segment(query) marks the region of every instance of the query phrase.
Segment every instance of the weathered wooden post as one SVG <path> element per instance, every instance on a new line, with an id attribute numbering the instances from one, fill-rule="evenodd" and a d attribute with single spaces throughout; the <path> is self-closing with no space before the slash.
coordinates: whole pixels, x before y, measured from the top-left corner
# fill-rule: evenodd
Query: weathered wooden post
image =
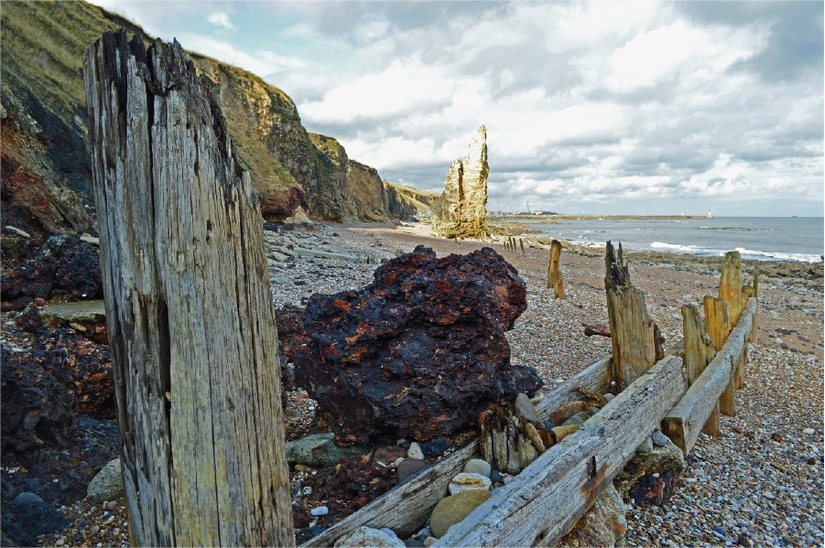
<path id="1" fill-rule="evenodd" d="M 684 361 L 686 369 L 688 387 L 692 385 L 699 377 L 716 354 L 716 350 L 709 336 L 706 332 L 698 308 L 693 305 L 683 305 L 681 309 L 683 319 L 684 341 Z M 718 403 L 705 424 L 703 430 L 706 434 L 718 437 L 720 432 Z"/>
<path id="2" fill-rule="evenodd" d="M 732 326 L 736 325 L 744 307 L 746 298 L 742 294 L 741 267 L 741 258 L 738 251 L 730 251 L 725 254 L 721 267 L 719 298 L 727 302 L 729 306 L 730 316 L 730 322 Z"/>
<path id="3" fill-rule="evenodd" d="M 133 546 L 294 545 L 294 540 L 281 408 L 277 335 L 266 271 L 261 220 L 248 175 L 237 161 L 223 115 L 180 45 L 156 42 L 147 50 L 138 37 L 127 43 L 126 32 L 104 34 L 86 53 L 84 73 L 108 326 L 116 388 L 122 464 Z"/>
<path id="4" fill-rule="evenodd" d="M 730 318 L 729 306 L 727 301 L 709 296 L 705 296 L 704 303 L 706 330 L 717 352 L 721 350 L 733 327 Z M 730 382 L 719 400 L 719 409 L 722 414 L 729 416 L 735 416 L 735 371 L 731 376 Z"/>
<path id="5" fill-rule="evenodd" d="M 560 258 L 562 247 L 560 242 L 554 239 L 551 243 L 550 257 L 549 259 L 547 281 L 547 288 L 553 288 L 555 298 L 560 299 L 564 298 L 563 280 L 559 267 Z"/>
<path id="6" fill-rule="evenodd" d="M 609 369 L 614 393 L 618 393 L 648 370 L 656 361 L 656 338 L 654 324 L 647 311 L 643 292 L 632 285 L 627 264 L 624 261 L 622 248 L 620 243 L 617 256 L 610 241 L 606 245 L 606 255 L 605 260 L 606 270 L 605 283 L 613 353 Z"/>
<path id="7" fill-rule="evenodd" d="M 523 256 L 526 255 L 525 247 L 524 246 L 523 239 L 521 238 L 520 237 L 519 242 L 521 251 Z"/>

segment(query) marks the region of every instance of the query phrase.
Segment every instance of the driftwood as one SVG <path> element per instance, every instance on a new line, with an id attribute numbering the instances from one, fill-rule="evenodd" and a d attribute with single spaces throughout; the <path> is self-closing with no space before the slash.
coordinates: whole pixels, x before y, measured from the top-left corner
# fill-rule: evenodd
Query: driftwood
<path id="1" fill-rule="evenodd" d="M 716 354 L 716 350 L 709 336 L 706 332 L 704 323 L 697 307 L 693 305 L 683 305 L 681 309 L 682 313 L 685 348 L 684 360 L 688 385 L 691 386 L 699 377 Z M 707 434 L 714 436 L 719 436 L 719 417 L 717 405 L 705 424 L 703 430 Z"/>
<path id="2" fill-rule="evenodd" d="M 564 294 L 562 274 L 559 269 L 559 264 L 562 247 L 560 241 L 552 239 L 549 259 L 547 279 L 547 289 L 553 288 L 554 292 L 554 297 L 558 299 L 564 299 Z"/>
<path id="3" fill-rule="evenodd" d="M 738 324 L 720 350 L 698 378 L 693 383 L 677 406 L 673 408 L 662 422 L 662 431 L 687 455 L 695 444 L 701 429 L 718 405 L 720 396 L 730 384 L 733 371 L 737 362 L 746 359 L 747 345 L 753 320 L 756 315 L 756 299 L 749 299 Z"/>
<path id="4" fill-rule="evenodd" d="M 160 546 L 227 545 L 293 545 L 294 541 L 287 462 L 285 458 L 277 336 L 265 261 L 261 219 L 249 178 L 236 159 L 223 115 L 180 45 L 155 42 L 147 51 L 138 37 L 129 42 L 124 32 L 104 34 L 87 52 L 84 69 L 93 179 L 99 224 L 106 313 L 116 391 L 122 463 L 132 545 Z"/>
<path id="5" fill-rule="evenodd" d="M 643 292 L 632 285 L 627 264 L 624 262 L 621 243 L 617 255 L 610 241 L 606 245 L 605 265 L 606 269 L 605 282 L 613 355 L 611 371 L 612 389 L 617 393 L 647 371 L 656 361 L 656 338 L 654 330 L 654 324 L 647 311 Z"/>
<path id="6" fill-rule="evenodd" d="M 552 546 L 570 530 L 632 456 L 637 448 L 683 395 L 686 387 L 682 372 L 682 359 L 672 355 L 656 364 L 571 435 L 548 450 L 535 461 L 513 482 L 496 491 L 490 499 L 475 510 L 463 521 L 453 526 L 434 546 Z"/>
<path id="7" fill-rule="evenodd" d="M 585 325 L 584 334 L 587 338 L 595 335 L 605 337 L 611 337 L 611 333 L 603 329 L 591 327 L 592 326 Z"/>

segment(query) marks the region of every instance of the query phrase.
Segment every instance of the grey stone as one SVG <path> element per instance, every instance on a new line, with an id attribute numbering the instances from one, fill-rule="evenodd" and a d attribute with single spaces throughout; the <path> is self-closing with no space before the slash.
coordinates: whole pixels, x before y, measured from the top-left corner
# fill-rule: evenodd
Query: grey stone
<path id="1" fill-rule="evenodd" d="M 492 483 L 494 484 L 502 482 L 504 478 L 502 476 L 499 471 L 495 470 L 492 470 L 490 474 L 490 478 Z"/>
<path id="2" fill-rule="evenodd" d="M 116 458 L 108 463 L 103 468 L 91 481 L 87 489 L 87 500 L 94 503 L 99 502 L 115 500 L 125 495 L 120 458 Z"/>
<path id="3" fill-rule="evenodd" d="M 377 529 L 361 526 L 350 533 L 339 538 L 334 544 L 334 548 L 357 547 L 399 548 L 405 548 L 405 544 L 395 535 L 390 535 L 383 531 Z"/>
<path id="4" fill-rule="evenodd" d="M 489 499 L 491 495 L 489 491 L 483 490 L 470 490 L 446 497 L 439 502 L 434 509 L 431 515 L 430 522 L 430 528 L 434 536 L 438 538 L 442 537 L 452 525 L 458 523 L 468 516 L 473 510 Z"/>
<path id="5" fill-rule="evenodd" d="M 663 447 L 667 445 L 668 439 L 660 430 L 655 430 L 651 436 L 651 441 L 655 447 Z"/>
<path id="6" fill-rule="evenodd" d="M 320 506 L 318 507 L 312 508 L 310 511 L 310 515 L 318 517 L 319 516 L 325 516 L 329 514 L 329 510 L 328 507 L 324 506 Z"/>
<path id="7" fill-rule="evenodd" d="M 491 473 L 492 469 L 491 465 L 486 461 L 482 459 L 470 459 L 465 465 L 462 472 L 480 474 L 489 478 L 491 477 Z"/>
<path id="8" fill-rule="evenodd" d="M 417 442 L 412 442 L 409 447 L 407 451 L 407 457 L 415 459 L 424 460 L 424 455 L 423 451 L 420 446 Z"/>
<path id="9" fill-rule="evenodd" d="M 336 465 L 342 458 L 360 456 L 366 452 L 358 446 L 344 448 L 340 448 L 335 445 L 333 433 L 325 433 L 323 434 L 315 434 L 286 443 L 285 450 L 288 461 L 311 466 L 323 467 Z"/>
<path id="10" fill-rule="evenodd" d="M 572 416 L 563 423 L 562 426 L 577 425 L 582 425 L 591 416 L 586 413 L 580 412 Z"/>
<path id="11" fill-rule="evenodd" d="M 18 507 L 33 504 L 38 504 L 43 503 L 42 498 L 35 494 L 30 492 L 22 492 L 15 497 L 11 504 L 12 507 Z"/>
<path id="12" fill-rule="evenodd" d="M 636 454 L 642 453 L 642 454 L 646 453 L 650 453 L 653 449 L 653 443 L 650 437 L 647 437 L 639 446 L 636 450 Z"/>
<path id="13" fill-rule="evenodd" d="M 398 484 L 404 483 L 419 472 L 422 469 L 427 468 L 427 464 L 424 460 L 408 458 L 405 458 L 397 467 Z"/>
<path id="14" fill-rule="evenodd" d="M 533 404 L 525 393 L 519 393 L 516 398 L 515 403 L 515 410 L 517 414 L 521 415 L 526 419 L 540 424 L 542 420 Z"/>

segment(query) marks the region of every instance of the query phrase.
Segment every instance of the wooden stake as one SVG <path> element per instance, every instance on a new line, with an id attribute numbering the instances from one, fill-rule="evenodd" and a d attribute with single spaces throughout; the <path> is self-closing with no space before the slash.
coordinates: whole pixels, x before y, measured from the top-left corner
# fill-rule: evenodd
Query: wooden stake
<path id="1" fill-rule="evenodd" d="M 742 295 L 741 266 L 741 258 L 738 251 L 727 252 L 722 262 L 720 282 L 719 298 L 727 302 L 729 306 L 729 314 L 731 326 L 736 326 L 744 306 L 744 299 Z"/>
<path id="2" fill-rule="evenodd" d="M 694 305 L 683 305 L 681 309 L 683 319 L 684 341 L 685 352 L 684 357 L 688 386 L 692 385 L 699 377 L 716 354 L 716 350 L 707 333 L 698 308 Z M 717 437 L 719 436 L 719 426 L 718 403 L 717 407 L 704 426 L 703 433 Z"/>
<path id="3" fill-rule="evenodd" d="M 727 301 L 715 298 L 707 295 L 704 299 L 704 305 L 706 321 L 706 330 L 717 352 L 721 351 L 732 329 L 729 306 Z M 719 409 L 722 414 L 729 416 L 735 416 L 736 411 L 735 406 L 735 374 L 732 374 L 729 384 L 719 400 Z"/>
<path id="4" fill-rule="evenodd" d="M 643 292 L 632 285 L 627 264 L 624 261 L 621 243 L 616 256 L 612 243 L 607 241 L 605 262 L 606 268 L 605 283 L 612 344 L 613 356 L 610 369 L 614 393 L 618 393 L 648 370 L 656 361 L 654 324 L 647 311 Z"/>
<path id="5" fill-rule="evenodd" d="M 84 73 L 94 190 L 99 222 L 101 261 L 121 445 L 121 459 L 130 529 L 135 546 L 294 546 L 289 477 L 284 447 L 278 342 L 267 271 L 261 216 L 247 172 L 239 165 L 223 114 L 180 45 L 155 41 L 147 50 L 138 36 L 129 43 L 123 30 L 104 34 L 85 54 Z"/>
<path id="6" fill-rule="evenodd" d="M 560 242 L 554 239 L 551 243 L 550 257 L 549 259 L 547 281 L 547 288 L 553 288 L 555 298 L 560 299 L 564 299 L 564 292 L 562 275 L 559 269 L 559 264 L 562 247 Z"/>
<path id="7" fill-rule="evenodd" d="M 523 239 L 520 238 L 519 241 L 520 246 L 522 253 L 522 255 L 526 255 L 525 249 L 524 246 Z"/>

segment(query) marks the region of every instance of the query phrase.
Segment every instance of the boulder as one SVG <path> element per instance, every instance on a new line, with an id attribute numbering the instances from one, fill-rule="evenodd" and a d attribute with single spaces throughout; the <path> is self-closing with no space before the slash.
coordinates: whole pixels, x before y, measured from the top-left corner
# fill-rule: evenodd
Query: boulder
<path id="1" fill-rule="evenodd" d="M 116 458 L 105 465 L 90 483 L 87 489 L 87 500 L 92 503 L 98 503 L 106 501 L 113 501 L 123 497 L 125 493 L 120 458 Z"/>
<path id="2" fill-rule="evenodd" d="M 486 127 L 482 125 L 473 138 L 468 148 L 467 156 L 464 161 L 457 160 L 450 166 L 445 181 L 445 190 L 433 206 L 433 228 L 435 232 L 447 238 L 478 238 L 485 235 L 486 223 L 487 179 L 489 168 L 487 161 Z"/>
<path id="3" fill-rule="evenodd" d="M 405 548 L 405 544 L 397 536 L 388 534 L 386 531 L 362 526 L 335 541 L 334 546 L 336 548 L 377 547 L 375 548 Z"/>
<path id="4" fill-rule="evenodd" d="M 361 290 L 311 296 L 302 320 L 304 333 L 291 344 L 296 383 L 306 389 L 322 409 L 338 419 L 338 436 L 352 443 L 403 437 L 424 441 L 451 434 L 475 425 L 477 415 L 492 402 L 514 399 L 524 369 L 517 370 L 510 366 L 510 349 L 505 334 L 526 307 L 526 289 L 516 270 L 489 247 L 464 255 L 451 255 L 440 258 L 430 249 L 420 245 L 415 251 L 387 262 L 375 270 L 373 282 Z M 533 393 L 538 387 L 536 379 L 530 381 Z"/>
<path id="5" fill-rule="evenodd" d="M 448 530 L 453 525 L 460 522 L 479 506 L 491 497 L 490 492 L 485 490 L 469 490 L 455 495 L 451 495 L 441 500 L 436 506 L 431 514 L 430 523 L 430 528 L 433 535 L 437 538 L 442 537 Z"/>
<path id="6" fill-rule="evenodd" d="M 614 485 L 624 500 L 634 499 L 636 505 L 645 506 L 660 504 L 668 499 L 672 493 L 674 480 L 685 466 L 684 453 L 665 436 L 666 441 L 663 446 L 658 446 L 652 443 L 649 451 L 643 453 L 637 452 L 626 465 L 614 480 Z M 631 492 L 639 482 L 643 483 L 636 488 L 637 496 L 633 496 Z"/>
<path id="7" fill-rule="evenodd" d="M 626 508 L 614 486 L 609 485 L 585 515 L 581 517 L 572 530 L 560 542 L 560 546 L 605 547 L 624 546 L 627 527 L 625 515 Z"/>
<path id="8" fill-rule="evenodd" d="M 427 468 L 427 464 L 424 460 L 412 458 L 406 458 L 396 467 L 398 482 L 400 484 L 404 483 L 409 479 L 415 475 L 422 469 Z"/>

